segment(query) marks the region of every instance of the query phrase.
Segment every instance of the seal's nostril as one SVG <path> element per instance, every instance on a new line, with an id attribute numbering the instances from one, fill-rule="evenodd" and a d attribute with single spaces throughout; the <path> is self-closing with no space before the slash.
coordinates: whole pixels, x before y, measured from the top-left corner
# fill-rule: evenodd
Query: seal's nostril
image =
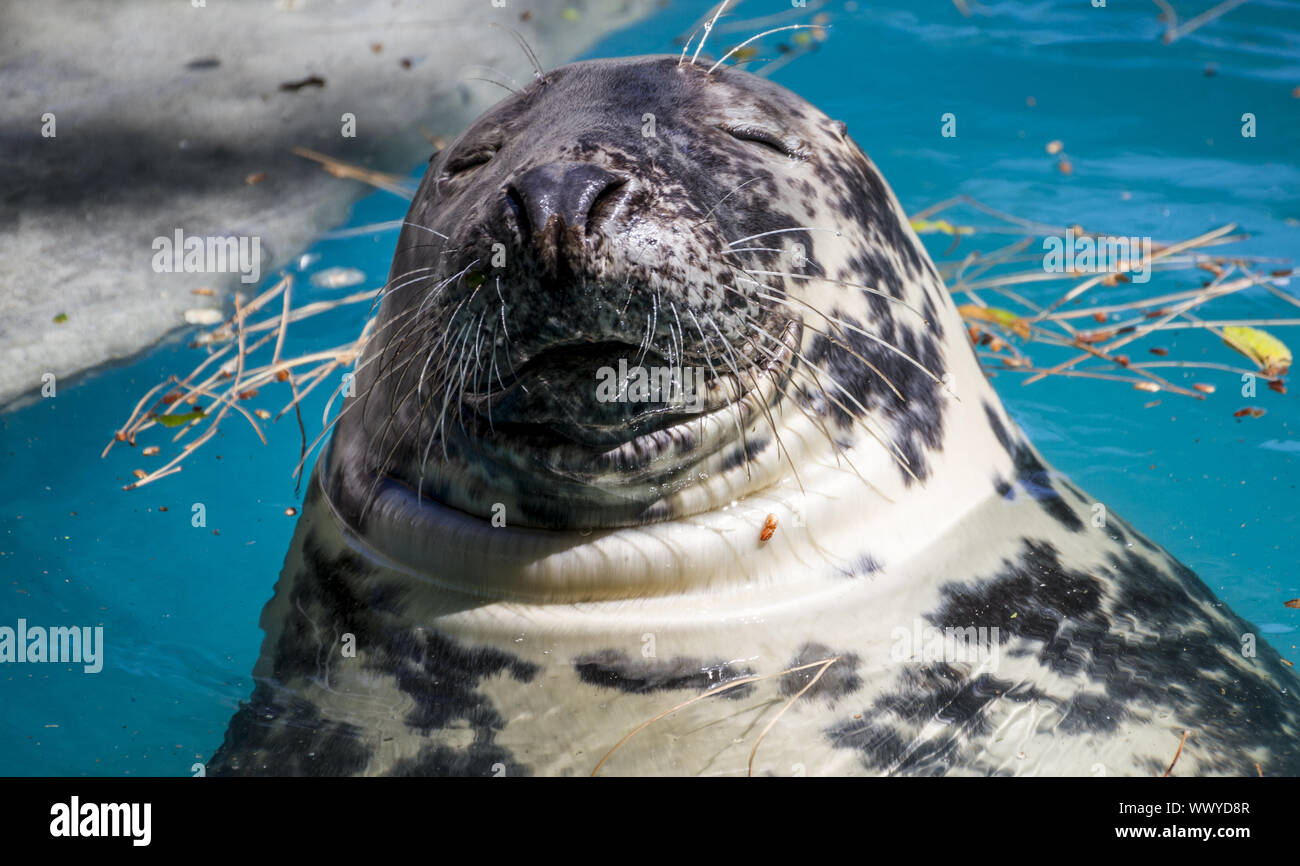
<path id="1" fill-rule="evenodd" d="M 598 222 L 609 217 L 617 205 L 617 193 L 625 187 L 626 179 L 615 177 L 604 188 L 597 192 L 589 208 L 584 227 L 585 232 L 589 237 L 593 232 Z"/>
<path id="2" fill-rule="evenodd" d="M 513 214 L 520 238 L 526 240 L 530 237 L 531 229 L 527 207 L 515 184 L 509 184 L 505 190 L 506 203 Z"/>

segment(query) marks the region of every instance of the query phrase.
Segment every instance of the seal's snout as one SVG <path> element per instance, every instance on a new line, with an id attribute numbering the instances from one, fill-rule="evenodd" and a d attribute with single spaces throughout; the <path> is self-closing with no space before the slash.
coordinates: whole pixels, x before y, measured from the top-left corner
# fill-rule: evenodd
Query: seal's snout
<path id="1" fill-rule="evenodd" d="M 528 169 L 506 187 L 506 205 L 512 212 L 522 243 L 531 244 L 540 261 L 554 268 L 558 263 L 566 236 L 576 234 L 580 238 L 589 233 L 604 214 L 616 192 L 626 184 L 625 178 L 591 163 L 568 162 L 548 164 Z"/>

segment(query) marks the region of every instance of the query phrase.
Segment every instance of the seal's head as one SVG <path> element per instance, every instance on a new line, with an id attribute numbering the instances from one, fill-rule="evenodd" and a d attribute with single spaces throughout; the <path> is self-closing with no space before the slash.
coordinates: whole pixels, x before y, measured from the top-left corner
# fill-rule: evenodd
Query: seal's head
<path id="1" fill-rule="evenodd" d="M 430 502 L 483 518 L 505 513 L 511 526 L 578 529 L 639 525 L 712 510 L 815 462 L 836 464 L 870 483 L 907 487 L 928 477 L 930 453 L 941 447 L 946 409 L 962 376 L 984 385 L 968 346 L 955 369 L 943 343 L 945 332 L 962 334 L 945 289 L 880 174 L 839 124 L 788 90 L 735 68 L 710 70 L 667 55 L 576 63 L 552 71 L 498 104 L 431 161 L 403 228 L 377 320 L 328 459 L 325 485 L 343 518 L 362 530 L 377 497 L 415 510 Z"/>

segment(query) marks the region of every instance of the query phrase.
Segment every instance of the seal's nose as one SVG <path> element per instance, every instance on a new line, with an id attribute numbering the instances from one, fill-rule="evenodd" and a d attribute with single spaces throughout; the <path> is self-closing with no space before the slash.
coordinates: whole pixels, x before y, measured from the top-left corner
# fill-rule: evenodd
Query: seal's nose
<path id="1" fill-rule="evenodd" d="M 585 234 L 589 222 L 602 198 L 624 184 L 623 178 L 598 166 L 587 163 L 557 163 L 531 168 L 507 187 L 507 198 L 515 211 L 522 239 L 533 243 L 544 258 L 553 258 L 556 253 L 562 231 L 575 229 Z"/>

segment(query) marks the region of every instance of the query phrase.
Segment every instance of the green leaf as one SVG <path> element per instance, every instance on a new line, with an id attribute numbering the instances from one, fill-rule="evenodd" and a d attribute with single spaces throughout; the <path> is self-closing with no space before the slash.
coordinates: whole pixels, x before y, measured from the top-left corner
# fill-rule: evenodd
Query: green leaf
<path id="1" fill-rule="evenodd" d="M 201 410 L 196 410 L 182 414 L 157 415 L 154 420 L 166 427 L 172 428 L 179 427 L 200 419 L 206 417 L 205 413 Z"/>

